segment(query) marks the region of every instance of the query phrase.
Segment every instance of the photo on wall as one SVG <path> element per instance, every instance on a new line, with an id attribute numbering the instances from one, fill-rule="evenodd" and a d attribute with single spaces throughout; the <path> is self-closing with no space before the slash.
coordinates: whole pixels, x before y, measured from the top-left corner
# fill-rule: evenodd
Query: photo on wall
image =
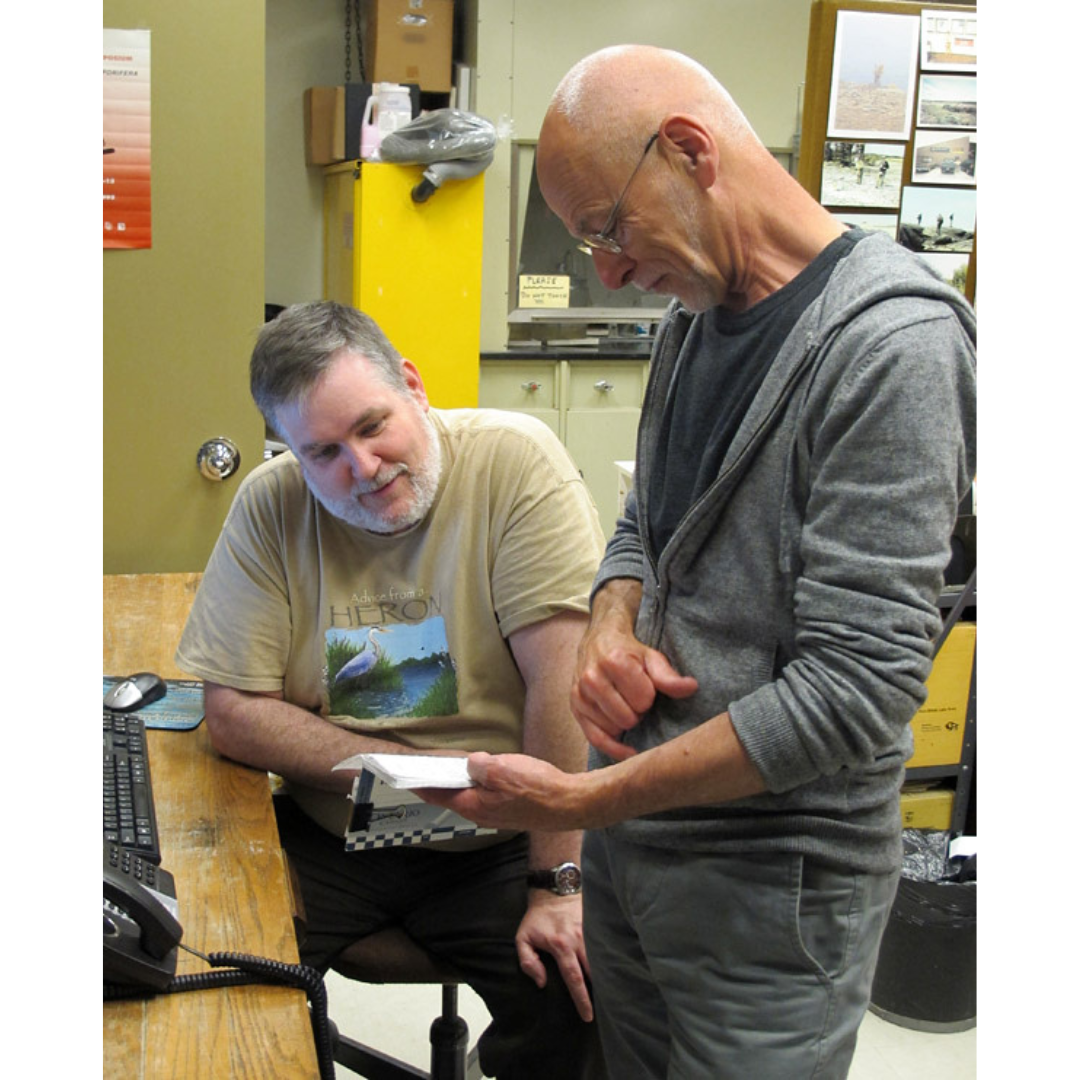
<path id="1" fill-rule="evenodd" d="M 975 11 L 942 10 L 924 9 L 921 16 L 921 66 L 923 71 L 937 71 L 946 70 L 973 72 L 977 71 L 977 15 Z"/>
<path id="2" fill-rule="evenodd" d="M 963 133 L 945 134 L 939 131 L 915 131 L 911 183 L 965 186 L 974 186 L 976 182 L 976 158 L 977 138 L 974 133 Z"/>
<path id="3" fill-rule="evenodd" d="M 908 139 L 911 128 L 919 47 L 920 19 L 916 16 L 841 10 L 837 15 L 827 136 L 839 139 Z"/>
<path id="4" fill-rule="evenodd" d="M 860 229 L 866 232 L 883 232 L 895 240 L 898 224 L 898 216 L 894 214 L 853 212 L 845 210 L 832 211 L 833 218 L 848 227 Z"/>
<path id="5" fill-rule="evenodd" d="M 946 128 L 975 129 L 977 108 L 976 101 L 976 77 L 957 75 L 931 75 L 925 74 L 920 77 L 917 116 L 917 126 L 921 128 Z"/>
<path id="6" fill-rule="evenodd" d="M 827 206 L 853 206 L 895 209 L 899 207 L 905 144 L 832 141 L 824 144 L 820 202 Z"/>
<path id="7" fill-rule="evenodd" d="M 919 253 L 968 253 L 972 252 L 976 222 L 976 191 L 962 189 L 905 187 L 902 196 L 897 240 L 904 246 Z"/>
<path id="8" fill-rule="evenodd" d="M 920 257 L 934 272 L 941 279 L 954 287 L 962 294 L 966 294 L 968 269 L 970 256 L 966 254 L 952 253 L 922 253 Z"/>

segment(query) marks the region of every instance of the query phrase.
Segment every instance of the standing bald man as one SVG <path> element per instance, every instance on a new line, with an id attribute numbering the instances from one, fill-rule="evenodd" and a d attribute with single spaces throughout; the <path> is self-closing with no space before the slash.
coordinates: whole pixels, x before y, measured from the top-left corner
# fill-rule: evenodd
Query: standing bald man
<path id="1" fill-rule="evenodd" d="M 586 939 L 605 1054 L 611 1077 L 785 1080 L 846 1077 L 898 877 L 901 853 L 898 793 L 912 748 L 909 722 L 922 701 L 940 618 L 937 606 L 959 501 L 970 486 L 975 464 L 975 320 L 966 301 L 892 240 L 841 226 L 776 163 L 711 73 L 682 54 L 628 45 L 588 56 L 562 80 L 546 115 L 537 149 L 537 174 L 546 202 L 591 253 L 602 281 L 675 296 L 658 332 L 638 439 L 634 488 L 594 583 L 589 627 L 581 645 L 570 703 L 593 748 L 589 773 L 572 775 L 521 755 L 470 757 L 477 788 L 454 795 L 428 794 L 476 820 L 529 828 L 586 828 L 584 875 Z"/>

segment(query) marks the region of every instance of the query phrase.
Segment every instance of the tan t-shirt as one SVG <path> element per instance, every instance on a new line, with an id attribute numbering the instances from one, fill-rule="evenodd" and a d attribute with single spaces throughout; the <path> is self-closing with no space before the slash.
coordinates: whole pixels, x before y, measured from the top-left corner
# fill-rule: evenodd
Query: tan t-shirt
<path id="1" fill-rule="evenodd" d="M 524 686 L 505 638 L 516 631 L 565 610 L 587 612 L 590 587 L 603 551 L 603 537 L 591 498 L 562 445 L 543 423 L 522 415 L 495 410 L 430 411 L 445 453 L 443 475 L 435 503 L 425 520 L 407 533 L 380 537 L 332 517 L 313 497 L 291 452 L 257 467 L 242 483 L 207 567 L 177 653 L 178 667 L 207 680 L 246 691 L 282 691 L 285 699 L 350 728 L 413 747 L 512 752 L 521 751 Z M 297 802 L 322 825 L 341 833 L 349 806 L 341 796 L 293 785 L 289 788 Z"/>

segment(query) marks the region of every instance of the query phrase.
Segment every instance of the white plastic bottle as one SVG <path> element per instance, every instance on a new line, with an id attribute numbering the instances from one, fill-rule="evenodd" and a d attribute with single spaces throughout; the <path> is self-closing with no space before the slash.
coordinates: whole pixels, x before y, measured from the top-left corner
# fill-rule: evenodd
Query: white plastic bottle
<path id="1" fill-rule="evenodd" d="M 361 159 L 371 161 L 379 161 L 379 148 L 384 136 L 411 122 L 412 116 L 411 96 L 407 87 L 400 84 L 380 82 L 374 84 L 366 105 L 361 125 Z"/>

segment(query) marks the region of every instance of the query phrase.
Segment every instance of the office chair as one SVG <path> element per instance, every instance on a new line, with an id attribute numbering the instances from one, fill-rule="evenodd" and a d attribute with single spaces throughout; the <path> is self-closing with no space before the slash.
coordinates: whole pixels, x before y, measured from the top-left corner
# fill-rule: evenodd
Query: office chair
<path id="1" fill-rule="evenodd" d="M 468 1051 L 469 1032 L 466 1022 L 457 1012 L 457 991 L 463 977 L 452 966 L 430 954 L 410 938 L 401 927 L 391 926 L 359 940 L 344 950 L 333 963 L 333 969 L 347 978 L 375 984 L 410 984 L 439 983 L 442 987 L 442 1012 L 430 1025 L 431 1070 L 426 1072 L 336 1032 L 333 1055 L 335 1062 L 369 1080 L 477 1080 L 481 1077 L 476 1050 Z"/>

